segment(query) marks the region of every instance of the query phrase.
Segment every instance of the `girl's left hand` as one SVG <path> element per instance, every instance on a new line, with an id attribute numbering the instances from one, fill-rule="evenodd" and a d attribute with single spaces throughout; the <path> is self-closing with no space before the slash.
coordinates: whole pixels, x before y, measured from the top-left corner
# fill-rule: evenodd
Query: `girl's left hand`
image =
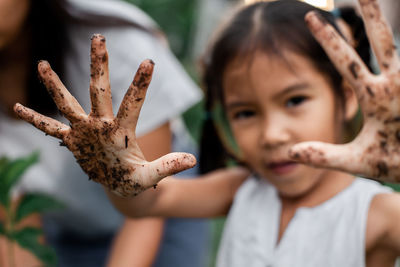
<path id="1" fill-rule="evenodd" d="M 316 12 L 307 13 L 306 20 L 311 30 L 341 74 L 349 81 L 355 90 L 364 118 L 364 124 L 360 133 L 351 143 L 340 145 L 329 144 L 318 142 L 306 142 L 295 145 L 290 151 L 290 155 L 294 160 L 317 167 L 337 169 L 362 176 L 390 182 L 400 182 L 400 62 L 397 54 L 392 32 L 378 5 L 377 0 L 359 0 L 364 21 L 369 39 L 378 61 L 381 72 L 378 76 L 371 73 L 354 50 L 340 36 L 331 25 L 321 20 Z"/>

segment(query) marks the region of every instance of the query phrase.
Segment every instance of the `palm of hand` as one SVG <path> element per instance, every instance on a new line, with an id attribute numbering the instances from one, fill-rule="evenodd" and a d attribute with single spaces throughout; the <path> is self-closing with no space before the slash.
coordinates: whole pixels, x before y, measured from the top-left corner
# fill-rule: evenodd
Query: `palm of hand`
<path id="1" fill-rule="evenodd" d="M 290 152 L 290 156 L 294 159 L 313 166 L 336 169 L 371 178 L 375 178 L 383 181 L 400 182 L 400 77 L 400 62 L 396 53 L 396 49 L 391 31 L 380 11 L 376 0 L 359 0 L 369 38 L 377 58 L 381 71 L 380 75 L 372 75 L 356 53 L 339 35 L 331 26 L 322 22 L 317 15 L 312 13 L 307 15 L 306 19 L 315 37 L 321 44 L 337 68 L 355 89 L 356 94 L 363 113 L 364 125 L 358 136 L 350 143 L 342 145 L 335 145 L 316 142 L 306 142 L 295 145 Z"/>
<path id="2" fill-rule="evenodd" d="M 84 171 L 88 174 L 89 178 L 100 183 L 118 195 L 125 197 L 135 195 L 157 184 L 162 178 L 194 166 L 196 161 L 193 155 L 185 153 L 171 153 L 151 162 L 146 161 L 136 141 L 135 130 L 141 107 L 144 101 L 146 91 L 151 79 L 154 63 L 150 60 L 144 61 L 140 66 L 122 102 L 116 117 L 114 117 L 112 109 L 111 94 L 108 71 L 108 55 L 106 50 L 104 37 L 100 35 L 94 35 L 92 39 L 91 56 L 91 70 L 90 93 L 92 105 L 91 113 L 87 115 L 77 101 L 67 90 L 46 61 L 39 62 L 38 71 L 41 78 L 57 105 L 59 109 L 70 122 L 69 126 L 40 114 L 19 104 L 15 105 L 14 109 L 18 116 L 46 133 L 62 140 L 61 144 L 66 145 L 73 154 Z"/>
<path id="3" fill-rule="evenodd" d="M 116 122 L 99 118 L 88 118 L 88 120 L 71 124 L 71 131 L 64 139 L 64 143 L 73 154 L 84 171 L 88 174 L 89 178 L 104 185 L 113 191 L 115 191 L 121 195 L 125 195 L 136 194 L 158 182 L 154 181 L 152 185 L 147 183 L 151 182 L 145 179 L 140 179 L 140 169 L 144 169 L 148 164 L 136 143 L 130 140 L 134 138 L 130 132 L 123 129 L 118 129 Z M 134 171 L 137 174 L 131 178 Z"/>
<path id="4" fill-rule="evenodd" d="M 368 177 L 372 177 L 391 182 L 400 182 L 400 170 L 399 166 L 400 160 L 400 109 L 400 82 L 399 84 L 400 73 L 386 73 L 381 76 L 375 77 L 378 81 L 365 84 L 366 95 L 360 97 L 360 103 L 367 102 L 363 104 L 365 123 L 360 135 L 354 140 L 349 149 L 353 150 L 355 158 L 359 157 L 360 161 L 357 173 L 364 173 Z M 357 147 L 362 148 L 359 155 L 355 154 Z"/>

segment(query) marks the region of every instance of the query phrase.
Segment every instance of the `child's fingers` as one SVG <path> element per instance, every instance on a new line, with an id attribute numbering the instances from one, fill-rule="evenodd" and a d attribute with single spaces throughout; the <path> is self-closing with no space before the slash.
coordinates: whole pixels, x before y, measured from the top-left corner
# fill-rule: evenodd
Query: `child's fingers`
<path id="1" fill-rule="evenodd" d="M 351 149 L 351 144 L 339 145 L 331 144 L 319 142 L 303 142 L 293 146 L 289 151 L 289 155 L 292 159 L 304 164 L 316 167 L 323 168 L 335 169 L 344 171 L 352 173 L 360 173 L 362 170 L 359 169 L 359 164 L 355 163 L 359 161 L 359 156 L 357 160 L 355 153 L 356 149 Z"/>
<path id="2" fill-rule="evenodd" d="M 149 187 L 156 184 L 163 178 L 180 172 L 190 168 L 194 167 L 196 163 L 196 158 L 191 154 L 187 153 L 173 152 L 175 153 L 170 153 L 158 159 L 148 163 L 146 167 L 146 172 L 144 177 L 149 177 L 150 180 L 146 181 L 147 185 L 144 186 Z"/>
<path id="3" fill-rule="evenodd" d="M 17 103 L 14 107 L 14 110 L 19 117 L 24 120 L 30 123 L 40 130 L 51 136 L 58 138 L 62 140 L 70 130 L 70 127 L 58 121 L 51 118 L 45 116 L 31 109 L 27 108 L 22 105 Z"/>
<path id="4" fill-rule="evenodd" d="M 137 71 L 133 81 L 130 86 L 125 95 L 118 112 L 117 117 L 120 126 L 129 129 L 135 130 L 141 107 L 142 107 L 148 87 L 151 81 L 154 66 L 154 62 L 151 60 L 146 60 L 142 62 Z"/>
<path id="5" fill-rule="evenodd" d="M 379 7 L 377 0 L 359 0 L 360 5 L 362 14 L 366 28 L 370 43 L 377 58 L 381 71 L 384 72 L 390 70 L 398 71 L 397 70 L 399 66 L 399 61 L 393 36 L 391 29 L 387 21 L 383 15 Z"/>
<path id="6" fill-rule="evenodd" d="M 83 119 L 87 117 L 85 112 L 77 101 L 68 91 L 60 80 L 57 74 L 51 69 L 50 64 L 46 61 L 40 61 L 38 65 L 38 72 L 49 93 L 52 97 L 58 108 L 67 119 L 72 122 L 72 123 Z"/>
<path id="7" fill-rule="evenodd" d="M 336 30 L 319 15 L 319 13 L 312 11 L 307 14 L 305 19 L 314 36 L 324 49 L 329 57 L 336 67 L 339 72 L 352 84 L 356 91 L 359 101 L 362 95 L 368 95 L 363 92 L 367 89 L 363 86 L 371 75 L 367 67 L 351 46 L 340 36 Z"/>
<path id="8" fill-rule="evenodd" d="M 92 106 L 91 112 L 91 116 L 101 117 L 113 119 L 112 101 L 110 85 L 109 80 L 108 57 L 108 53 L 107 53 L 105 37 L 99 34 L 92 35 L 91 44 L 91 62 L 90 69 L 91 73 L 90 84 L 90 94 Z"/>

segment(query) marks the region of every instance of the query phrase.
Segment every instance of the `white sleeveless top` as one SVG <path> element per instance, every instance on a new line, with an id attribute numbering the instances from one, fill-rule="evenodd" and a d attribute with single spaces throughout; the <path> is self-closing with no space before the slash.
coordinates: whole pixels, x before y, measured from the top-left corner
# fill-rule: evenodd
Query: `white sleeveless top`
<path id="1" fill-rule="evenodd" d="M 278 245 L 277 241 L 279 229 L 281 206 L 276 189 L 265 180 L 251 177 L 240 187 L 237 193 L 227 219 L 217 258 L 217 267 L 252 267 L 283 266 L 287 267 L 296 266 L 319 267 L 323 266 L 342 267 L 365 266 L 365 239 L 367 216 L 371 200 L 376 194 L 392 192 L 390 188 L 382 186 L 374 181 L 358 178 L 348 187 L 334 197 L 315 207 L 309 208 L 299 208 L 290 222 Z"/>

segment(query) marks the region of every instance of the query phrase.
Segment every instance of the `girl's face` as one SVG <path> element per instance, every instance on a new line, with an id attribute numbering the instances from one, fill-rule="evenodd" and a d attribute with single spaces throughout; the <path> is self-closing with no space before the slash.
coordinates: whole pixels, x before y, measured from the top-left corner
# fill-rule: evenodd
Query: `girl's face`
<path id="1" fill-rule="evenodd" d="M 223 79 L 226 113 L 235 139 L 240 149 L 240 158 L 259 174 L 269 180 L 283 196 L 298 196 L 308 191 L 322 178 L 330 174 L 329 170 L 318 169 L 295 163 L 288 158 L 288 151 L 291 146 L 302 141 L 322 141 L 332 143 L 337 143 L 341 141 L 342 126 L 345 115 L 339 102 L 335 97 L 333 89 L 325 76 L 318 72 L 307 58 L 291 52 L 284 53 L 284 57 L 288 62 L 277 56 L 269 56 L 262 52 L 256 52 L 250 64 L 242 58 L 238 58 L 228 65 L 224 73 Z"/>
<path id="2" fill-rule="evenodd" d="M 7 45 L 15 39 L 15 38 L 20 32 L 22 28 L 29 11 L 30 0 L 1 0 L 0 3 L 0 51 Z"/>

